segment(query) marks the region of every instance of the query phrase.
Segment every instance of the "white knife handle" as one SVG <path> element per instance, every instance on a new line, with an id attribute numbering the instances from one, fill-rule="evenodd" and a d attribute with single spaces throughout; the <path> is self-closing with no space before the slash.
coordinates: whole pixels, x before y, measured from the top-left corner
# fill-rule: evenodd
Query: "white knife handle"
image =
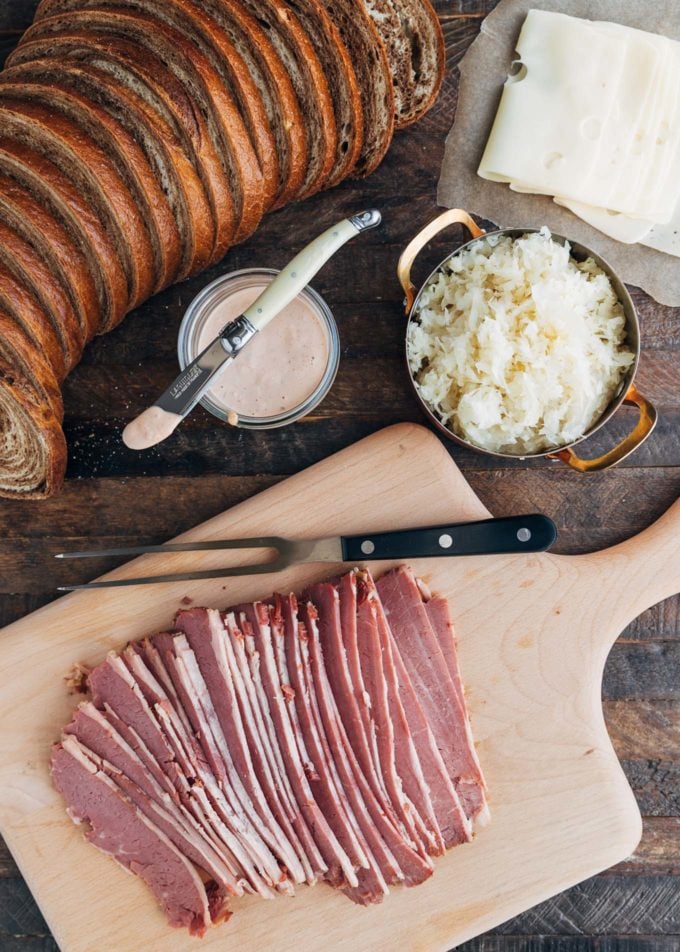
<path id="1" fill-rule="evenodd" d="M 378 225 L 382 219 L 378 210 L 368 210 L 341 221 L 321 234 L 293 258 L 249 308 L 243 314 L 258 332 L 260 331 L 298 295 L 328 260 L 348 241 L 363 231 Z"/>

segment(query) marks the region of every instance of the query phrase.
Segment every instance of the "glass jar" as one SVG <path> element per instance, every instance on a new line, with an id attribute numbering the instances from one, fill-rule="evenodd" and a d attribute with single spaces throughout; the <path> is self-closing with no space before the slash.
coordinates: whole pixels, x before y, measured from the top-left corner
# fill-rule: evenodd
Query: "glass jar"
<path id="1" fill-rule="evenodd" d="M 215 308 L 227 301 L 230 296 L 254 286 L 264 289 L 278 273 L 275 269 L 241 269 L 222 276 L 205 287 L 192 301 L 186 311 L 179 330 L 178 343 L 178 359 L 182 371 L 198 355 L 201 332 Z M 299 404 L 280 413 L 269 416 L 249 416 L 238 413 L 235 425 L 247 429 L 267 429 L 280 427 L 297 421 L 312 411 L 325 397 L 333 384 L 339 364 L 340 344 L 337 326 L 329 307 L 317 292 L 308 286 L 298 295 L 315 314 L 326 333 L 327 361 L 322 377 L 311 393 Z M 208 390 L 200 402 L 205 409 L 222 421 L 232 421 L 230 409 L 218 404 Z M 280 315 L 273 320 L 278 320 L 284 316 Z M 225 368 L 223 372 L 228 373 L 230 368 Z"/>

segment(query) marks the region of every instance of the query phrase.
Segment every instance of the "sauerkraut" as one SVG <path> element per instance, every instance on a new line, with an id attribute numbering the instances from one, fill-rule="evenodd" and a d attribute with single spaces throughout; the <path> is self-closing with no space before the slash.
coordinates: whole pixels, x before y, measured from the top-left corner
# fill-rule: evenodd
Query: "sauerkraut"
<path id="1" fill-rule="evenodd" d="M 448 262 L 422 292 L 418 310 L 409 327 L 407 346 L 410 370 L 421 397 L 448 428 L 467 441 L 489 451 L 520 455 L 538 453 L 576 441 L 599 419 L 617 391 L 635 355 L 627 344 L 624 311 L 610 280 L 592 258 L 580 263 L 570 256 L 570 248 L 553 240 L 547 227 L 518 238 L 498 236 L 481 239 Z"/>

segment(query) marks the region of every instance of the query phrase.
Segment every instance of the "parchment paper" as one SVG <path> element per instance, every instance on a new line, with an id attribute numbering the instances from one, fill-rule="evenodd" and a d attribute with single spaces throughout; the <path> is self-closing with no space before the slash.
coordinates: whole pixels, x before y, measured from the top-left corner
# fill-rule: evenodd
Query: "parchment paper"
<path id="1" fill-rule="evenodd" d="M 514 193 L 507 184 L 486 181 L 476 174 L 496 112 L 504 83 L 515 55 L 515 43 L 528 10 L 533 8 L 559 12 L 591 20 L 606 20 L 664 35 L 680 41 L 680 6 L 677 2 L 656 3 L 645 0 L 502 0 L 483 23 L 480 34 L 461 61 L 459 95 L 455 122 L 447 138 L 438 191 L 438 204 L 448 207 L 461 207 L 503 227 L 539 227 L 545 224 L 554 232 L 579 241 L 605 258 L 625 283 L 639 286 L 662 304 L 680 306 L 680 259 L 637 244 L 626 245 L 604 235 L 546 197 Z"/>

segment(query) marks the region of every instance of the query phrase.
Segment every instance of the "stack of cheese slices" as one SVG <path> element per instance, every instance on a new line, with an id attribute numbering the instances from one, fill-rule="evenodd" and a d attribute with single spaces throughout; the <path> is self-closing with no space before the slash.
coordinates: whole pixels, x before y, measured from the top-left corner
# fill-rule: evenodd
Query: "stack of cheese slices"
<path id="1" fill-rule="evenodd" d="M 265 212 L 375 169 L 388 149 L 394 130 L 417 120 L 434 102 L 443 78 L 444 50 L 439 22 L 428 0 L 42 0 L 34 22 L 0 74 L 0 494 L 39 497 L 52 494 L 63 480 L 66 458 L 60 385 L 94 335 L 110 330 L 130 310 L 157 291 L 220 260 L 230 246 L 251 234 Z"/>
<path id="2" fill-rule="evenodd" d="M 548 11 L 529 10 L 516 45 L 519 61 L 505 85 L 497 114 L 478 172 L 483 178 L 508 183 L 515 191 L 548 195 L 600 231 L 624 243 L 640 243 L 668 254 L 680 254 L 680 43 L 666 37 L 612 23 L 583 20 Z"/>

